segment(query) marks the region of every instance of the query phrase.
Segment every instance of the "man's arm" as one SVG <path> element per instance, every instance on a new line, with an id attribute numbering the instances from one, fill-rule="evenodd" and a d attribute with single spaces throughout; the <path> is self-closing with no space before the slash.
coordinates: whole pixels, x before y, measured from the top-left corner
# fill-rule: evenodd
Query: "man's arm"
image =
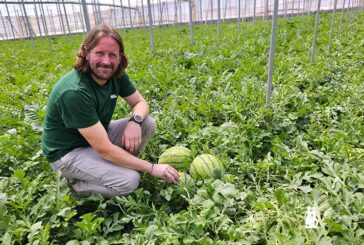
<path id="1" fill-rule="evenodd" d="M 121 139 L 121 143 L 125 149 L 132 153 L 136 151 L 139 147 L 141 143 L 142 139 L 141 128 L 139 124 L 135 122 L 131 121 L 127 123 L 127 124 Z M 148 116 L 149 110 L 149 106 L 148 104 L 141 94 L 137 91 L 131 95 L 123 98 L 129 105 L 132 109 L 132 114 L 135 115 L 139 115 L 145 118 Z"/>
<path id="2" fill-rule="evenodd" d="M 143 97 L 138 91 L 136 91 L 131 95 L 123 98 L 129 105 L 132 109 L 132 114 L 135 115 L 140 115 L 144 117 L 142 118 L 146 118 L 148 116 L 149 110 L 149 106 L 147 102 Z"/>
<path id="3" fill-rule="evenodd" d="M 170 183 L 176 183 L 179 179 L 179 175 L 177 171 L 173 168 L 167 164 L 157 164 L 153 165 L 147 161 L 140 159 L 134 156 L 128 152 L 117 146 L 113 144 L 109 139 L 106 131 L 100 122 L 99 122 L 94 125 L 86 128 L 78 129 L 81 134 L 96 151 L 102 158 L 120 166 L 136 170 L 142 172 L 148 172 L 153 176 L 161 178 Z"/>

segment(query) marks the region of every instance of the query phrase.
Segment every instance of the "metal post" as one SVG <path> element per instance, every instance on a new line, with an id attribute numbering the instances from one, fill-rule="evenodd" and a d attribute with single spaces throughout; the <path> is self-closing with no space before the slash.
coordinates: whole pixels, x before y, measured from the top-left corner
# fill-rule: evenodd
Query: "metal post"
<path id="1" fill-rule="evenodd" d="M 50 16 L 52 30 L 53 32 L 54 35 L 56 31 L 55 28 L 55 24 L 53 18 L 52 10 L 49 10 L 47 6 L 47 10 L 48 16 Z"/>
<path id="2" fill-rule="evenodd" d="M 254 11 L 253 16 L 253 27 L 257 26 L 256 25 L 256 0 L 254 0 L 254 8 L 253 13 Z"/>
<path id="3" fill-rule="evenodd" d="M 17 8 L 16 10 L 14 5 L 14 10 L 16 17 L 18 28 L 20 32 L 19 38 L 26 36 L 27 36 L 27 33 L 24 33 L 24 29 L 23 27 L 24 23 L 23 19 L 21 19 L 18 9 Z"/>
<path id="4" fill-rule="evenodd" d="M 175 19 L 174 24 L 175 26 L 178 22 L 178 18 L 177 7 L 177 0 L 175 0 L 174 3 L 174 16 L 175 14 L 174 19 Z"/>
<path id="5" fill-rule="evenodd" d="M 33 5 L 35 6 L 34 10 L 36 18 L 36 20 L 39 32 L 39 35 L 42 36 L 42 33 L 40 25 L 39 20 L 37 9 L 37 5 L 35 4 Z"/>
<path id="6" fill-rule="evenodd" d="M 1 10 L 0 8 L 0 14 L 3 26 L 4 26 L 5 34 L 6 39 L 9 39 L 7 32 L 7 28 L 6 28 L 5 24 Z"/>
<path id="7" fill-rule="evenodd" d="M 44 12 L 43 4 L 40 3 L 40 9 L 42 18 L 41 16 L 41 18 L 43 26 L 43 29 L 46 34 L 47 37 L 49 35 L 49 33 L 46 20 L 46 16 Z"/>
<path id="8" fill-rule="evenodd" d="M 270 105 L 271 94 L 274 65 L 275 44 L 276 36 L 277 15 L 278 13 L 278 4 L 279 0 L 274 0 L 274 6 L 273 17 L 271 34 L 270 47 L 269 61 L 268 74 L 267 88 L 266 95 L 266 104 L 269 105 Z"/>
<path id="9" fill-rule="evenodd" d="M 220 39 L 221 29 L 221 11 L 220 4 L 220 0 L 217 0 L 218 6 L 218 36 Z"/>
<path id="10" fill-rule="evenodd" d="M 60 6 L 57 2 L 57 10 L 60 22 L 61 28 L 62 35 L 63 34 L 65 34 L 64 24 L 61 10 Z"/>
<path id="11" fill-rule="evenodd" d="M 74 29 L 75 29 L 77 33 L 79 28 L 78 25 L 77 16 L 77 12 L 76 12 L 74 4 L 72 4 L 72 13 L 73 19 L 72 17 L 74 25 Z"/>
<path id="12" fill-rule="evenodd" d="M 238 31 L 240 34 L 241 28 L 241 0 L 237 0 L 238 2 Z"/>
<path id="13" fill-rule="evenodd" d="M 284 18 L 287 18 L 287 13 L 288 5 L 288 1 L 286 0 L 284 0 Z"/>
<path id="14" fill-rule="evenodd" d="M 334 3 L 334 8 L 333 10 L 331 23 L 330 34 L 328 47 L 328 51 L 330 51 L 331 45 L 331 41 L 333 34 L 334 25 L 335 21 L 335 16 L 337 4 L 337 0 L 335 0 Z"/>
<path id="15" fill-rule="evenodd" d="M 82 0 L 82 6 L 84 21 L 86 29 L 87 32 L 91 30 L 90 22 L 89 18 L 88 9 L 86 4 L 86 0 Z"/>
<path id="16" fill-rule="evenodd" d="M 151 7 L 150 0 L 147 0 L 148 10 L 149 22 L 150 34 L 150 38 L 152 50 L 152 54 L 154 55 L 156 53 L 154 40 L 153 27 L 153 23 L 151 11 Z"/>
<path id="17" fill-rule="evenodd" d="M 194 44 L 193 30 L 192 15 L 192 0 L 187 1 L 189 2 L 189 19 L 190 35 L 190 45 L 193 46 Z"/>
<path id="18" fill-rule="evenodd" d="M 132 16 L 131 9 L 130 0 L 128 0 L 129 11 L 130 23 L 131 28 L 133 31 L 133 25 Z"/>
<path id="19" fill-rule="evenodd" d="M 20 25 L 22 33 L 23 33 L 23 38 L 24 36 L 26 37 L 30 36 L 26 23 L 25 16 L 24 18 L 25 14 L 24 16 L 22 5 L 18 5 L 20 6 L 20 15 L 18 10 L 17 8 L 17 12 L 16 12 L 18 16 L 19 22 L 20 20 L 21 25 Z M 24 30 L 25 28 L 25 32 Z M 15 10 L 15 7 L 14 8 Z"/>
<path id="20" fill-rule="evenodd" d="M 122 16 L 123 24 L 124 29 L 126 30 L 126 23 L 124 9 L 122 6 L 122 0 L 120 0 L 121 9 L 122 13 L 121 11 Z"/>
<path id="21" fill-rule="evenodd" d="M 244 18 L 246 17 L 247 3 L 248 0 L 245 0 L 244 4 L 243 17 L 243 21 L 241 22 L 244 22 Z M 247 28 L 243 29 L 245 30 L 245 35 L 247 32 Z"/>
<path id="22" fill-rule="evenodd" d="M 7 13 L 8 19 L 9 22 L 11 27 L 13 38 L 14 40 L 15 38 L 15 33 L 13 25 L 11 21 L 11 17 L 9 13 L 8 5 L 7 4 L 5 0 L 5 5 Z"/>
<path id="23" fill-rule="evenodd" d="M 228 0 L 225 0 L 224 13 L 223 17 L 224 15 L 223 19 L 225 22 L 227 11 L 227 6 Z"/>
<path id="24" fill-rule="evenodd" d="M 34 33 L 32 29 L 31 24 L 28 18 L 27 13 L 24 2 L 24 0 L 22 0 L 22 5 L 24 13 L 25 20 L 26 22 L 27 28 L 29 32 L 30 37 L 32 41 L 32 46 L 33 50 L 35 46 L 34 43 L 34 37 L 33 35 Z"/>
<path id="25" fill-rule="evenodd" d="M 158 0 L 158 15 L 159 29 L 161 26 L 162 16 L 161 18 L 162 14 L 161 2 L 162 1 Z"/>
<path id="26" fill-rule="evenodd" d="M 314 63 L 315 54 L 316 40 L 317 36 L 317 32 L 319 21 L 320 8 L 321 0 L 318 0 L 316 15 L 315 24 L 314 35 L 312 47 L 311 62 L 312 66 Z"/>
<path id="27" fill-rule="evenodd" d="M 62 0 L 63 7 L 65 16 L 66 23 L 68 31 L 69 36 L 70 34 L 70 39 L 72 40 L 71 32 L 69 23 L 68 18 L 67 12 L 66 9 L 64 0 Z"/>
<path id="28" fill-rule="evenodd" d="M 96 4 L 95 0 L 93 0 L 92 3 L 92 8 L 94 19 L 95 25 L 98 25 L 98 17 L 96 12 L 97 12 L 96 8 Z"/>
<path id="29" fill-rule="evenodd" d="M 202 0 L 199 0 L 199 4 L 200 16 L 201 20 L 200 18 L 200 24 L 203 24 L 203 20 L 202 9 Z"/>
<path id="30" fill-rule="evenodd" d="M 99 20 L 99 24 L 102 24 L 103 23 L 103 19 L 102 18 L 100 4 L 99 0 L 97 0 L 96 9 L 97 7 L 97 12 Z"/>
<path id="31" fill-rule="evenodd" d="M 211 23 L 214 23 L 214 18 L 213 11 L 214 13 L 214 8 L 213 1 L 215 0 L 211 0 Z"/>
<path id="32" fill-rule="evenodd" d="M 141 0 L 142 14 L 143 25 L 144 31 L 146 29 L 145 14 L 144 9 L 144 5 L 143 0 Z"/>

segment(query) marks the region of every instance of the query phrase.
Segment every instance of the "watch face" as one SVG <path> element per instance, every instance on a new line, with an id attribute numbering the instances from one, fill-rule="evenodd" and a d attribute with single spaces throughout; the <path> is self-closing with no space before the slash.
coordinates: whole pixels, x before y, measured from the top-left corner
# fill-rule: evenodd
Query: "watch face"
<path id="1" fill-rule="evenodd" d="M 134 115 L 133 117 L 136 122 L 141 123 L 143 121 L 143 117 L 139 115 Z"/>

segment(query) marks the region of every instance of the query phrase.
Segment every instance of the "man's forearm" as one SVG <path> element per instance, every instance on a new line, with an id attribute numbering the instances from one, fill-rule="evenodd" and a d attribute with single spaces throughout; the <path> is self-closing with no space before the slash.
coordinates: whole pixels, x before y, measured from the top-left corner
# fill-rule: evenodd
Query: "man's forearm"
<path id="1" fill-rule="evenodd" d="M 148 103 L 144 100 L 143 100 L 139 102 L 133 107 L 132 112 L 133 115 L 139 115 L 143 117 L 144 118 L 146 118 L 148 116 L 149 112 L 149 107 Z"/>
<path id="2" fill-rule="evenodd" d="M 125 150 L 115 145 L 111 144 L 111 146 L 104 150 L 98 151 L 101 157 L 111 162 L 120 166 L 136 170 L 141 172 L 145 172 L 150 173 L 152 169 L 152 163 L 149 162 L 136 157 Z"/>

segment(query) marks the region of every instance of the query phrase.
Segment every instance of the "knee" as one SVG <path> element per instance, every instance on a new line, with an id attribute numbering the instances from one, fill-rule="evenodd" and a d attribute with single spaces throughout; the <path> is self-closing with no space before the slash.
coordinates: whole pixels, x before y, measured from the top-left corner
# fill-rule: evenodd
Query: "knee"
<path id="1" fill-rule="evenodd" d="M 156 131 L 157 127 L 156 120 L 153 118 L 149 116 L 143 121 L 142 127 L 143 125 L 144 127 L 144 131 L 145 129 L 146 134 L 150 135 L 154 135 Z"/>
<path id="2" fill-rule="evenodd" d="M 140 176 L 139 172 L 133 170 L 128 173 L 128 177 L 122 185 L 118 186 L 116 186 L 113 188 L 116 193 L 115 194 L 119 196 L 127 195 L 128 194 L 134 191 L 138 188 L 140 181 Z"/>

